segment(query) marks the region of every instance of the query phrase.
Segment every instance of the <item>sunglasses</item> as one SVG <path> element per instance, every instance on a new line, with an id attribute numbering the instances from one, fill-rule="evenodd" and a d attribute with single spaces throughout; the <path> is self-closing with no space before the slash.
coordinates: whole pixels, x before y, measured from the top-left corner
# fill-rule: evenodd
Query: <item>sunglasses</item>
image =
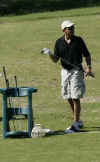
<path id="1" fill-rule="evenodd" d="M 69 30 L 73 30 L 74 28 L 74 26 L 70 26 L 72 27 L 66 27 L 65 29 Z"/>

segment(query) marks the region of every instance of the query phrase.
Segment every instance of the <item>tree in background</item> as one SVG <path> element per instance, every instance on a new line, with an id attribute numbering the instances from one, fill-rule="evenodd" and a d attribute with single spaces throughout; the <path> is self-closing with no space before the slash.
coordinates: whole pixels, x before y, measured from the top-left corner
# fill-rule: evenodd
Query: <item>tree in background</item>
<path id="1" fill-rule="evenodd" d="M 48 11 L 60 10 L 74 8 L 82 7 L 93 6 L 93 5 L 95 6 L 100 4 L 100 2 L 97 0 L 85 0 L 87 1 L 83 0 L 0 0 L 0 13 L 1 15 L 10 14 L 22 14 L 35 12 Z"/>

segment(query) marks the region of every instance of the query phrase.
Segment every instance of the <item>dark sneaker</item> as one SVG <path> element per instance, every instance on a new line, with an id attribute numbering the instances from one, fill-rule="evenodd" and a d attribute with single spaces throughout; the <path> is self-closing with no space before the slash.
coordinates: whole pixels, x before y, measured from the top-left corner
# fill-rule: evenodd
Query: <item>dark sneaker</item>
<path id="1" fill-rule="evenodd" d="M 71 127 L 70 127 L 65 130 L 65 134 L 73 133 L 78 132 L 80 132 L 80 129 L 79 122 L 74 122 Z"/>
<path id="2" fill-rule="evenodd" d="M 82 128 L 83 128 L 83 123 L 80 119 L 78 122 L 79 123 L 79 127 Z"/>

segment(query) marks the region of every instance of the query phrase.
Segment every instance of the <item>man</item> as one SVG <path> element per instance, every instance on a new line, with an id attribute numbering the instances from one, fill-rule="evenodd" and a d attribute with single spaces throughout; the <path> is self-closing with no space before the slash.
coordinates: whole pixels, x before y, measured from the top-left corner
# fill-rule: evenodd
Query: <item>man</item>
<path id="1" fill-rule="evenodd" d="M 71 133 L 75 132 L 80 131 L 80 129 L 83 125 L 82 121 L 80 119 L 81 106 L 80 102 L 80 98 L 82 98 L 85 92 L 84 73 L 82 66 L 83 57 L 84 57 L 86 62 L 87 68 L 85 74 L 86 76 L 91 75 L 92 75 L 91 66 L 91 57 L 89 52 L 82 38 L 77 36 L 76 37 L 74 32 L 75 28 L 75 25 L 72 21 L 68 20 L 61 23 L 61 29 L 64 33 L 64 35 L 58 39 L 56 41 L 54 50 L 54 54 L 53 55 L 49 49 L 48 48 L 46 52 L 50 54 L 49 55 L 52 61 L 56 63 L 60 59 L 62 67 L 61 74 L 61 79 L 62 95 L 63 99 L 67 99 L 73 114 L 74 121 L 70 127 L 65 130 L 65 133 Z"/>

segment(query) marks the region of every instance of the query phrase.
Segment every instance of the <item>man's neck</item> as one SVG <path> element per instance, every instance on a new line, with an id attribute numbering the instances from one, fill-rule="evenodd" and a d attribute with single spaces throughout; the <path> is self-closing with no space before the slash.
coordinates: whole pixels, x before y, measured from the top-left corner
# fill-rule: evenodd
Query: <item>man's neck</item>
<path id="1" fill-rule="evenodd" d="M 71 41 L 71 37 L 67 37 L 65 34 L 65 40 L 69 45 Z"/>

